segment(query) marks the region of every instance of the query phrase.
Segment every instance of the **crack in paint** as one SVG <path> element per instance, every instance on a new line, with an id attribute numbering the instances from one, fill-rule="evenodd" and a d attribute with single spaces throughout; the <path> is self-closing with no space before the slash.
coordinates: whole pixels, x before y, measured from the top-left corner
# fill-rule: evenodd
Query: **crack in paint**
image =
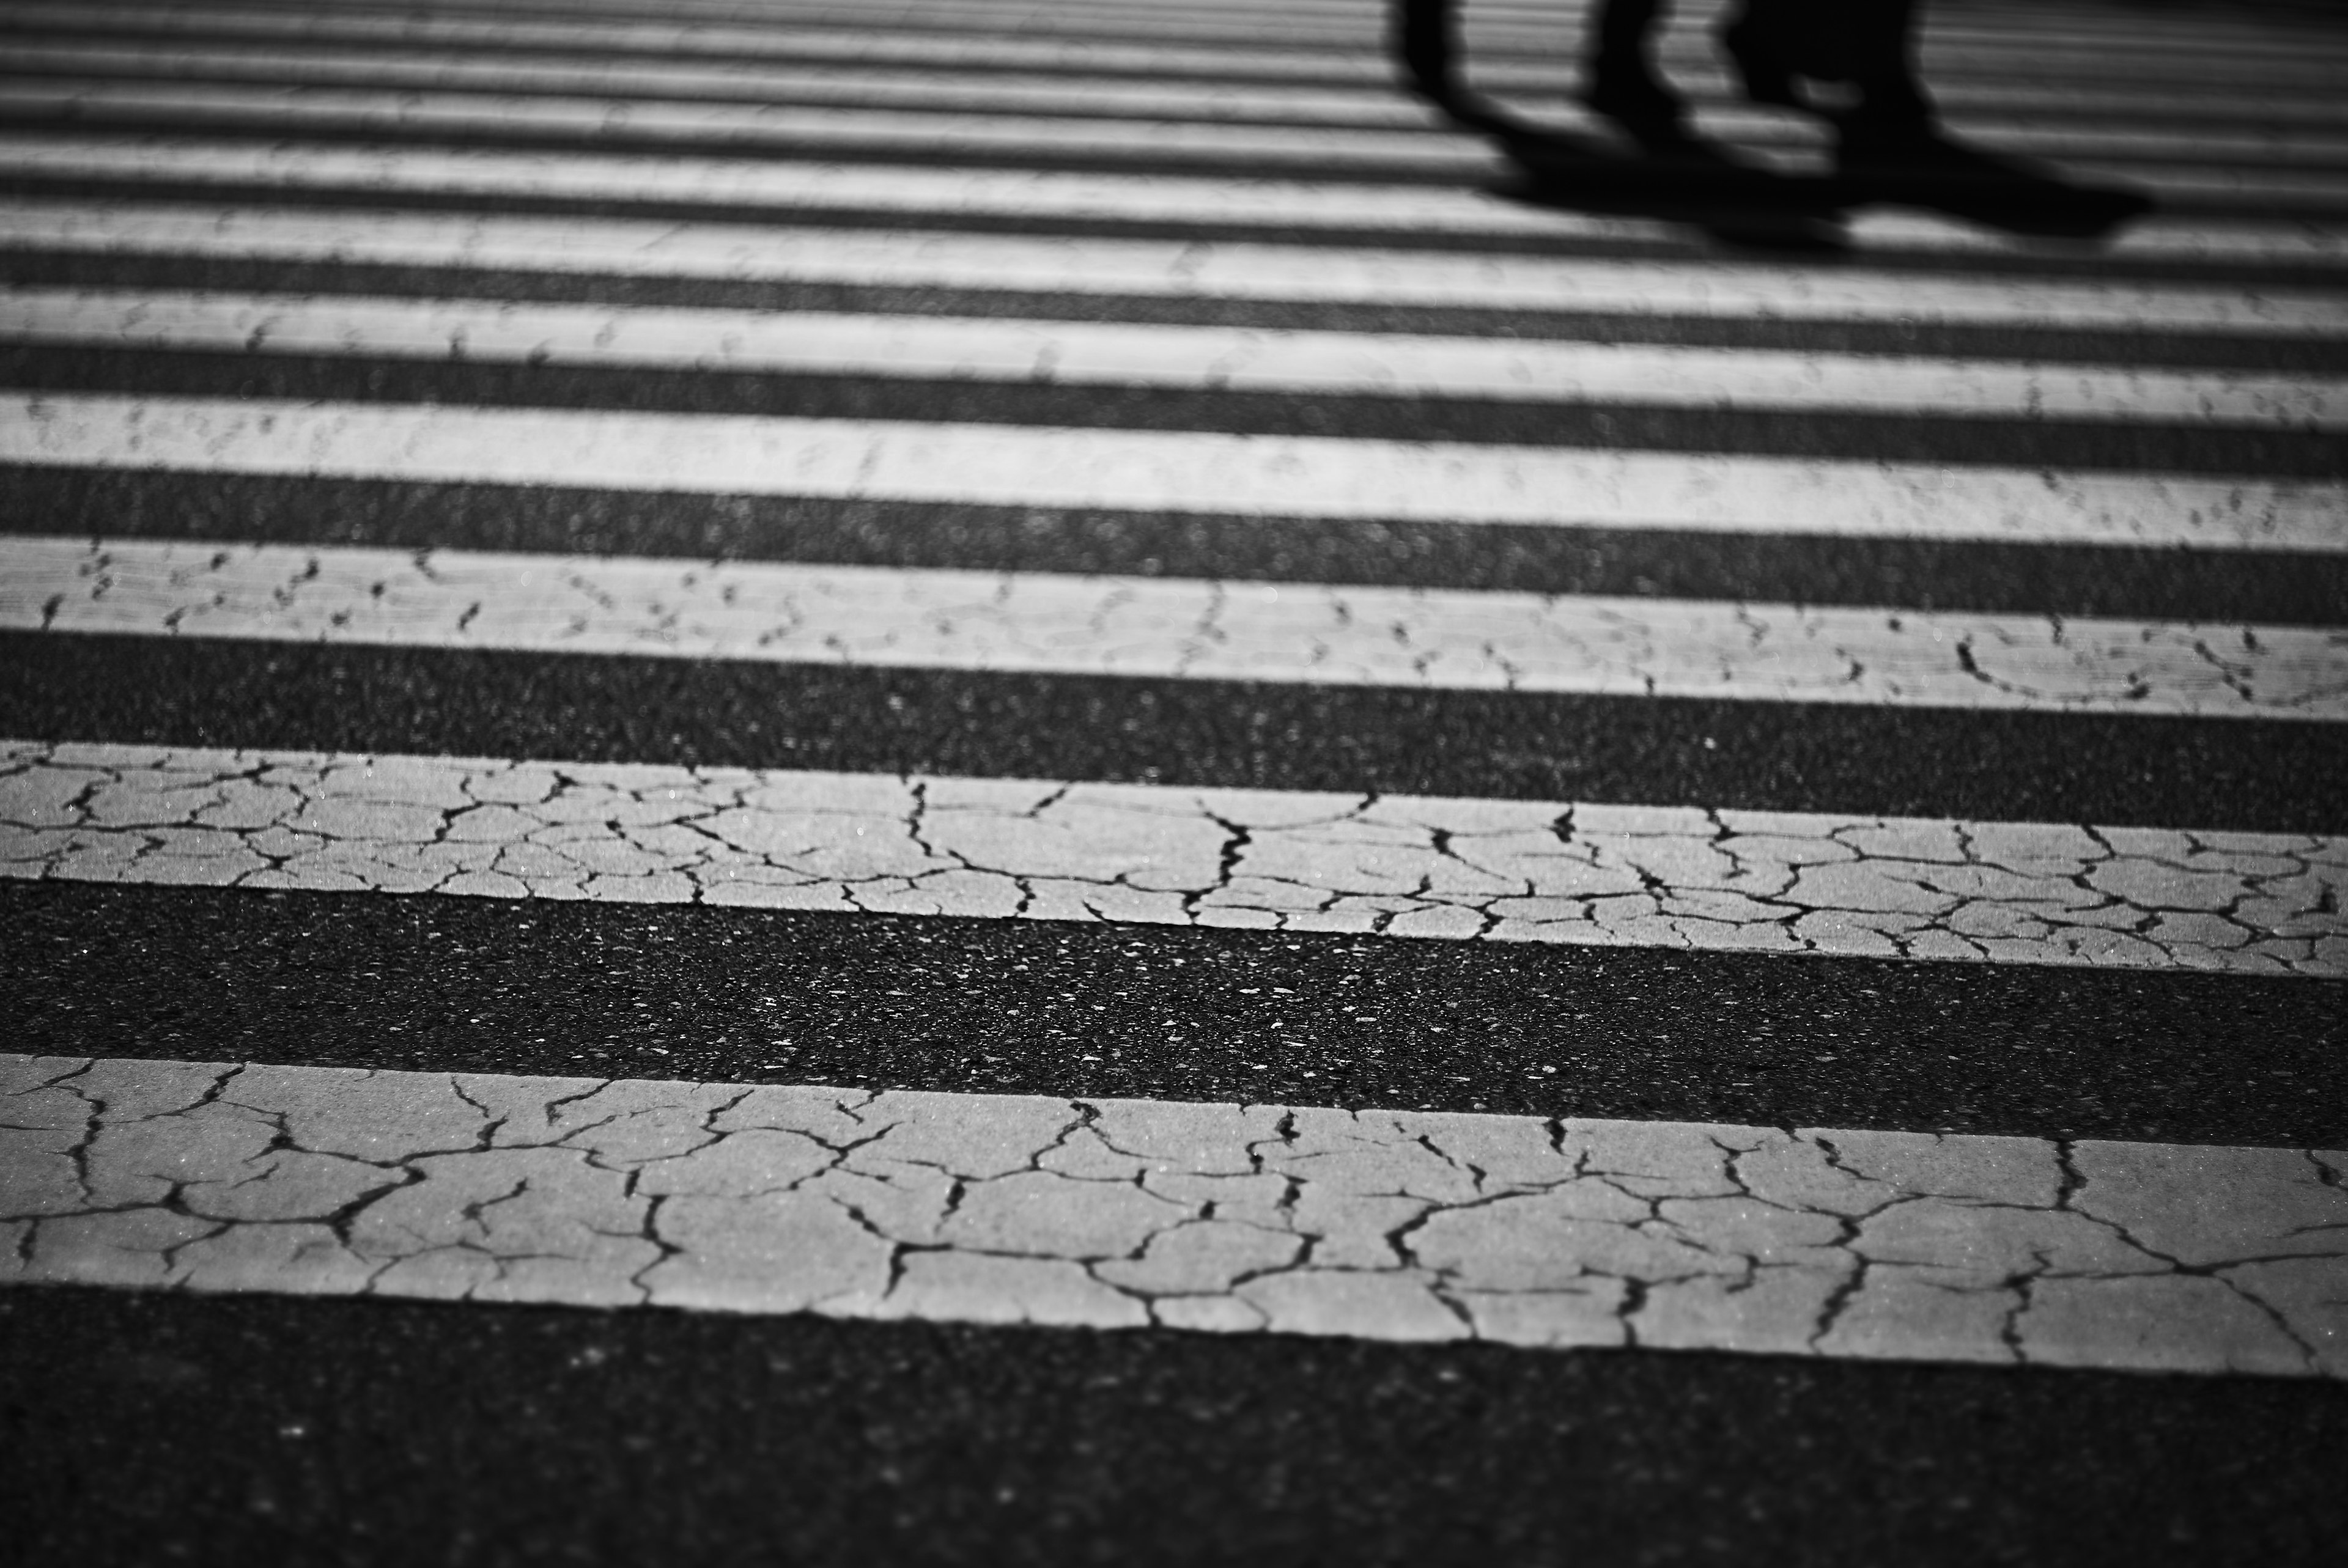
<path id="1" fill-rule="evenodd" d="M 12 743 L 0 754 L 0 874 L 19 876 L 520 897 L 645 898 L 843 910 L 1323 929 L 1413 937 L 1752 948 L 1960 960 L 2199 968 L 2314 975 L 2348 974 L 2348 929 L 2341 908 L 2348 856 L 2334 838 L 1575 806 L 1096 785 L 332 756 Z"/>
<path id="2" fill-rule="evenodd" d="M 2348 1189 L 2328 1153 L 2215 1151 L 2283 1196 L 2209 1256 L 2184 1257 L 2109 1213 L 2075 1144 L 1957 1137 L 995 1097 L 6 1058 L 15 1086 L 6 1126 L 79 1130 L 46 1159 L 76 1175 L 78 1205 L 24 1215 L 5 1266 L 14 1279 L 95 1278 L 199 1289 L 333 1288 L 354 1293 L 695 1305 L 713 1291 L 737 1308 L 953 1316 L 1570 1343 L 1741 1344 L 1811 1352 L 2140 1364 L 2142 1320 L 2095 1341 L 2103 1317 L 2071 1306 L 2081 1289 L 2215 1288 L 2239 1307 L 2218 1345 L 2157 1345 L 2162 1361 L 2348 1376 L 2308 1302 L 2246 1270 L 2348 1267 Z M 736 1269 L 694 1206 L 797 1225 L 798 1285 Z M 313 1148 L 299 1125 L 315 1115 L 400 1144 L 371 1155 L 354 1153 L 349 1130 Z M 1706 1329 L 1709 1301 L 1742 1303 Z"/>

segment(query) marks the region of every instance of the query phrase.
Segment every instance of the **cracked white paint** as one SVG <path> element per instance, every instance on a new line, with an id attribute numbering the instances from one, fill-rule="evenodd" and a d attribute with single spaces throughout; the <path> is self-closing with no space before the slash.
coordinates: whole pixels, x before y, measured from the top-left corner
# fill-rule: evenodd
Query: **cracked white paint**
<path id="1" fill-rule="evenodd" d="M 2348 840 L 2328 837 L 1496 801 L 793 772 L 0 743 L 0 876 L 154 884 L 713 904 L 830 911 L 1202 925 L 1385 935 L 2338 977 L 2348 973 Z"/>
<path id="2" fill-rule="evenodd" d="M 1662 220 L 1591 217 L 1514 203 L 1482 189 L 1419 185 L 791 161 L 775 159 L 489 150 L 277 140 L 258 143 L 180 135 L 57 135 L 0 141 L 0 174 L 62 180 L 123 180 L 469 199 L 646 200 L 779 210 L 860 210 L 1028 220 L 1261 226 L 1290 231 L 1494 236 L 1539 235 L 1644 244 L 1673 233 Z M 2113 239 L 2106 249 L 2121 258 L 2308 267 L 2337 266 L 2348 254 L 2348 227 L 2316 220 L 2213 221 L 2191 215 L 2154 215 Z M 1930 215 L 1889 212 L 1862 215 L 1850 229 L 1865 247 L 1929 255 L 2009 254 L 2006 238 Z"/>
<path id="3" fill-rule="evenodd" d="M 2056 279 L 1932 277 L 1730 263 L 1449 254 L 1438 251 L 857 229 L 475 214 L 79 202 L 0 197 L 0 247 L 80 252 L 535 271 L 677 279 L 971 289 L 1688 317 L 1989 325 L 2263 337 L 2348 336 L 2348 298 L 2308 290 Z"/>
<path id="4" fill-rule="evenodd" d="M 1683 600 L 899 569 L 338 547 L 258 546 L 17 537 L 0 538 L 0 628 L 11 630 L 1288 683 L 2327 722 L 2348 720 L 2348 630 L 1905 611 Z"/>
<path id="5" fill-rule="evenodd" d="M 1416 1112 L 411 1072 L 0 1055 L 0 1281 L 716 1310 L 1568 1346 L 1618 1346 L 2157 1370 L 2348 1378 L 2348 1153 Z"/>
<path id="6" fill-rule="evenodd" d="M 1539 446 L 1175 431 L 353 402 L 11 393 L 0 395 L 0 462 L 112 469 L 331 477 L 361 480 L 590 487 L 625 492 L 681 492 L 1568 528 L 1659 528 L 1716 533 L 2348 551 L 2348 487 L 2336 483 L 1595 450 Z"/>
<path id="7" fill-rule="evenodd" d="M 1922 415 L 1943 418 L 2158 422 L 2194 426 L 2318 431 L 2348 428 L 2348 380 L 2219 372 L 2184 373 L 2125 366 L 1710 349 L 1575 342 L 1070 321 L 554 304 L 395 298 L 0 288 L 0 340 L 67 346 L 185 350 L 772 374 L 799 373 L 1054 384 L 1563 404 L 1621 402 L 1656 406 Z"/>

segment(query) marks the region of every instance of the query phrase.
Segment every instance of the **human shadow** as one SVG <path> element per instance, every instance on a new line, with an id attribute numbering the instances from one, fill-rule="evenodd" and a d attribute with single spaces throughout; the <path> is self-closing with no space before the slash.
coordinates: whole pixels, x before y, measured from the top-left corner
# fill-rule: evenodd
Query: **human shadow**
<path id="1" fill-rule="evenodd" d="M 1844 228 L 1852 214 L 1869 207 L 1893 206 L 1936 211 L 2022 237 L 2097 241 L 2155 209 L 2150 195 L 2133 189 L 2075 180 L 2036 160 L 1985 151 L 1950 136 L 1926 116 L 1902 125 L 1898 135 L 1843 138 L 1831 172 L 1787 173 L 1758 165 L 1693 132 L 1679 113 L 1662 111 L 1669 94 L 1642 83 L 1610 103 L 1602 82 L 1584 97 L 1626 138 L 1622 143 L 1536 125 L 1471 90 L 1465 82 L 1455 0 L 1395 0 L 1392 49 L 1406 85 L 1452 122 L 1491 138 L 1514 168 L 1496 193 L 1526 204 L 1591 214 L 1654 219 L 1691 227 L 1728 248 L 1832 254 L 1849 249 Z M 1612 0 L 1639 27 L 1653 24 L 1655 0 Z"/>

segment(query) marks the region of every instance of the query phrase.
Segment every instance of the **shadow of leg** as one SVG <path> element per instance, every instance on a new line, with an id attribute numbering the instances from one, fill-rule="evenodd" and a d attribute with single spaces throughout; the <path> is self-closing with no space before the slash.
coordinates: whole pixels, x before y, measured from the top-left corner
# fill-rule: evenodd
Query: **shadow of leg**
<path id="1" fill-rule="evenodd" d="M 1396 0 L 1392 44 L 1406 85 L 1457 125 L 1489 136 L 1515 167 L 1518 175 L 1497 192 L 1511 200 L 1560 210 L 1663 220 L 1690 225 L 1725 244 L 1744 248 L 1828 254 L 1841 250 L 1838 189 L 1830 180 L 1787 178 L 1746 163 L 1684 130 L 1632 153 L 1601 140 L 1534 126 L 1468 90 L 1460 73 L 1454 0 Z M 1652 21 L 1658 7 L 1634 0 L 1626 19 Z"/>
<path id="2" fill-rule="evenodd" d="M 1591 45 L 1585 58 L 1581 101 L 1591 112 L 1604 118 L 1637 145 L 1653 151 L 1673 150 L 1692 142 L 1685 103 L 1656 74 L 1650 53 L 1650 40 L 1665 0 L 1601 0 L 1591 30 Z"/>

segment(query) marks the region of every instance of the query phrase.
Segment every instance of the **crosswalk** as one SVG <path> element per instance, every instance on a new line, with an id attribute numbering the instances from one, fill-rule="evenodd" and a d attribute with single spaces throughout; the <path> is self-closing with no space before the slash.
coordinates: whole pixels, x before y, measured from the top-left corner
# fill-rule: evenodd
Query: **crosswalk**
<path id="1" fill-rule="evenodd" d="M 638 0 L 0 3 L 0 911 L 12 937 L 0 1279 L 27 1286 L 504 1303 L 1330 1339 L 1933 1364 L 2348 1378 L 2348 1106 L 2333 1058 L 2348 1005 L 2348 36 L 2291 21 L 1951 5 L 1928 27 L 1924 66 L 1955 129 L 2151 193 L 2158 208 L 2097 251 L 2039 244 L 1896 206 L 1851 214 L 1840 257 L 1735 252 L 1669 222 L 1515 197 L 1505 160 L 1395 87 L 1375 3 Z M 1478 3 L 1467 14 L 1478 87 L 1573 125 L 1570 8 Z M 1663 54 L 1710 132 L 1788 170 L 1824 157 L 1815 128 L 1734 102 L 1690 12 Z M 595 1014 L 595 951 L 654 997 L 716 962 L 724 986 Z"/>

